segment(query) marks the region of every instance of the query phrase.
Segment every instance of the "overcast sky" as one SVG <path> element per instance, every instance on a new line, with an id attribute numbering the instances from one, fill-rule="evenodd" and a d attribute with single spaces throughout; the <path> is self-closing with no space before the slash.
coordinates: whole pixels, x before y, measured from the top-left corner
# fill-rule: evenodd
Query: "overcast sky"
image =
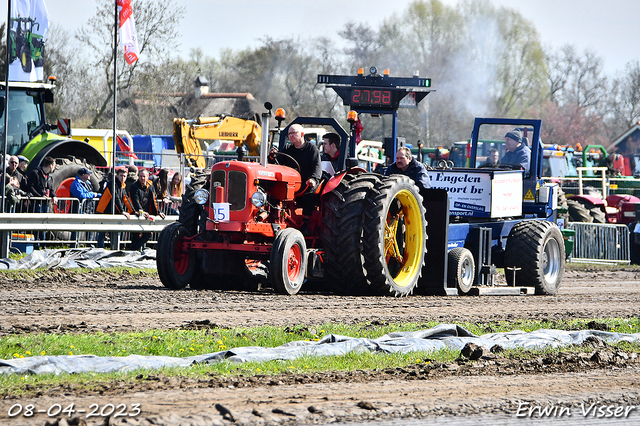
<path id="1" fill-rule="evenodd" d="M 217 57 L 221 49 L 226 48 L 237 50 L 260 45 L 259 39 L 267 35 L 276 38 L 295 36 L 305 37 L 329 36 L 338 41 L 337 33 L 347 21 L 365 22 L 376 28 L 386 16 L 404 11 L 411 0 L 283 0 L 277 1 L 253 0 L 177 0 L 176 3 L 186 6 L 186 13 L 178 30 L 181 35 L 180 44 L 186 58 L 190 48 L 200 47 L 206 55 Z M 537 28 L 544 44 L 559 47 L 565 44 L 575 45 L 581 53 L 588 47 L 604 58 L 605 72 L 610 75 L 623 70 L 627 62 L 640 59 L 640 0 L 491 0 L 494 4 L 506 6 L 517 10 Z M 52 21 L 73 31 L 95 14 L 95 2 L 90 0 L 45 0 Z M 7 1 L 0 0 L 2 4 L 1 15 L 6 20 Z M 446 4 L 455 5 L 458 0 L 441 0 Z M 136 0 L 132 0 L 135 15 Z M 375 64 L 380 68 L 384 68 L 385 64 Z"/>

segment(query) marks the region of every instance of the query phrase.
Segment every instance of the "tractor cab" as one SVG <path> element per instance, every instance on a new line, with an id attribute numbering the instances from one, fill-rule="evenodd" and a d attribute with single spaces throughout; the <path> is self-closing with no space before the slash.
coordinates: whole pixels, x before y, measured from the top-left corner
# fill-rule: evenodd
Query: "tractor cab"
<path id="1" fill-rule="evenodd" d="M 7 141 L 7 150 L 10 155 L 16 155 L 22 152 L 26 145 L 37 135 L 49 129 L 45 121 L 45 113 L 44 106 L 45 102 L 53 102 L 53 96 L 52 89 L 54 86 L 50 84 L 10 82 Z M 3 130 L 4 122 L 4 96 L 6 96 L 6 89 L 3 84 L 0 84 L 0 96 L 2 96 L 0 111 L 0 129 Z"/>

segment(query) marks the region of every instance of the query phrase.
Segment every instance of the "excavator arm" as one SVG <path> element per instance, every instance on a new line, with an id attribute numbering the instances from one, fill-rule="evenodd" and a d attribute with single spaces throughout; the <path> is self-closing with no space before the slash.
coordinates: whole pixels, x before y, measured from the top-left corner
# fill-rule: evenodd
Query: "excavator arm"
<path id="1" fill-rule="evenodd" d="M 190 166 L 205 168 L 206 164 L 203 154 L 212 140 L 229 140 L 234 142 L 235 146 L 246 146 L 249 155 L 259 155 L 259 146 L 261 134 L 261 127 L 256 121 L 221 115 L 212 117 L 201 117 L 191 120 L 178 118 L 174 119 L 174 131 L 173 136 L 177 152 L 186 154 Z"/>

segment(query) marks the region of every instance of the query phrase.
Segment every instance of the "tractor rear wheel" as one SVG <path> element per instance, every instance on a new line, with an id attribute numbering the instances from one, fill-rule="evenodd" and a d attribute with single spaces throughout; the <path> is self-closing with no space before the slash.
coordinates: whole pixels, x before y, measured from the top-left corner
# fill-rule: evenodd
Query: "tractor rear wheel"
<path id="1" fill-rule="evenodd" d="M 298 293 L 305 279 L 307 263 L 306 243 L 303 235 L 299 230 L 292 228 L 286 228 L 277 235 L 274 241 L 271 252 L 270 260 L 271 268 L 270 273 L 272 282 L 276 291 L 281 294 L 293 295 Z"/>
<path id="2" fill-rule="evenodd" d="M 342 179 L 339 185 L 331 192 L 327 196 L 322 209 L 322 241 L 327 260 L 324 264 L 326 274 L 331 288 L 340 294 L 365 294 L 370 292 L 368 283 L 366 279 L 362 256 L 362 234 L 364 210 L 368 204 L 366 197 L 381 177 L 371 174 L 363 174 L 359 175 L 347 174 Z"/>
<path id="3" fill-rule="evenodd" d="M 463 247 L 457 247 L 449 251 L 448 256 L 448 285 L 451 287 L 456 287 L 460 294 L 467 294 L 470 290 L 473 284 L 475 276 L 475 266 L 473 256 L 470 250 Z"/>
<path id="4" fill-rule="evenodd" d="M 506 283 L 522 286 L 533 286 L 537 295 L 555 295 L 560 287 L 565 268 L 564 240 L 560 231 L 554 223 L 542 220 L 528 220 L 517 223 L 511 230 L 507 240 L 504 258 Z"/>
<path id="5" fill-rule="evenodd" d="M 156 250 L 156 262 L 159 277 L 164 286 L 171 289 L 183 289 L 190 283 L 194 275 L 196 262 L 195 253 L 190 253 L 183 245 L 184 239 L 191 236 L 186 228 L 181 224 L 176 222 L 165 227 L 159 235 Z"/>
<path id="6" fill-rule="evenodd" d="M 364 219 L 363 248 L 366 275 L 374 292 L 380 294 L 404 296 L 412 293 L 420 277 L 426 250 L 427 235 L 426 230 L 425 211 L 418 188 L 409 177 L 401 175 L 392 175 L 379 182 L 372 190 L 369 197 L 370 205 L 365 211 Z"/>

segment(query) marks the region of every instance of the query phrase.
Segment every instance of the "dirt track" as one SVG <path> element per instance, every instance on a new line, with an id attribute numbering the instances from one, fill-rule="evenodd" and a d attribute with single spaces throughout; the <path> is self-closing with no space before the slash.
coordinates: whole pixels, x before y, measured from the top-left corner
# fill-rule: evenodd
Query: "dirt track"
<path id="1" fill-rule="evenodd" d="M 30 402 L 42 406 L 73 401 L 77 407 L 111 403 L 142 403 L 142 414 L 127 419 L 128 424 L 208 424 L 229 423 L 214 406 L 218 403 L 229 409 L 239 424 L 322 423 L 371 419 L 500 413 L 513 417 L 519 401 L 548 404 L 561 400 L 578 410 L 579 404 L 588 400 L 638 406 L 634 417 L 640 422 L 640 363 L 635 359 L 624 360 L 607 348 L 598 348 L 605 358 L 586 353 L 578 360 L 563 357 L 545 362 L 535 362 L 528 369 L 520 362 L 502 359 L 426 367 L 421 365 L 406 369 L 350 375 L 336 374 L 231 382 L 215 379 L 199 382 L 182 379 L 169 380 L 141 378 L 139 384 L 116 383 L 98 395 L 71 389 L 50 390 L 43 395 L 23 400 L 7 399 L 0 403 L 0 423 L 5 424 L 7 411 L 13 404 Z M 204 321 L 224 327 L 270 325 L 316 325 L 334 322 L 353 323 L 370 322 L 487 322 L 520 318 L 553 319 L 612 317 L 638 317 L 640 306 L 640 270 L 616 271 L 568 272 L 558 295 L 553 297 L 514 296 L 450 297 L 415 296 L 401 299 L 386 297 L 344 297 L 320 293 L 305 293 L 292 297 L 276 295 L 269 291 L 254 293 L 201 290 L 170 291 L 163 288 L 156 276 L 117 276 L 106 272 L 82 274 L 52 270 L 38 279 L 0 281 L 0 335 L 36 331 L 57 332 L 126 331 L 153 328 L 182 328 Z M 44 424 L 49 418 L 41 414 L 35 418 L 12 418 L 10 424 Z M 88 424 L 102 424 L 102 419 L 90 418 Z"/>

